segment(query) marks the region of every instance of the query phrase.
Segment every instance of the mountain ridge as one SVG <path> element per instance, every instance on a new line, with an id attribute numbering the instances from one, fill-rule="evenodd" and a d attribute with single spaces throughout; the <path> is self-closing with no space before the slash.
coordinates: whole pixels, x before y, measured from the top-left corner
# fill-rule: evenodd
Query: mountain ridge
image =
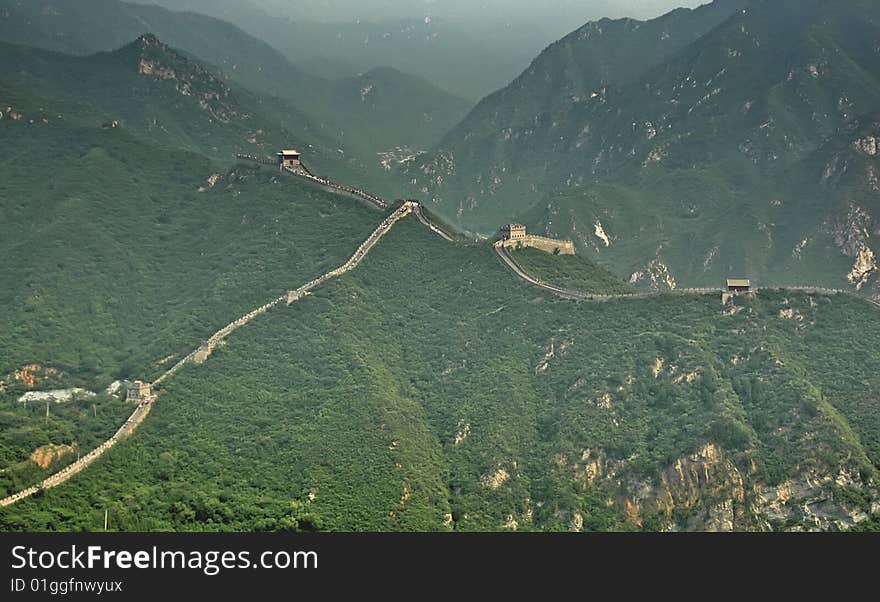
<path id="1" fill-rule="evenodd" d="M 371 182 L 382 170 L 376 152 L 389 151 L 400 144 L 399 117 L 410 123 L 420 123 L 421 127 L 412 130 L 409 146 L 419 149 L 429 147 L 470 108 L 467 102 L 440 90 L 432 83 L 407 75 L 388 82 L 414 93 L 411 103 L 398 102 L 385 111 L 363 111 L 350 95 L 340 98 L 339 93 L 345 81 L 312 73 L 295 65 L 277 49 L 230 23 L 202 14 L 173 12 L 157 6 L 128 4 L 117 0 L 86 0 L 58 5 L 50 0 L 0 0 L 0 39 L 15 44 L 27 44 L 69 54 L 86 55 L 118 49 L 144 33 L 150 33 L 201 62 L 212 65 L 223 79 L 237 83 L 255 94 L 280 98 L 291 106 L 326 137 L 339 141 L 337 147 L 346 151 L 345 161 L 350 171 L 359 171 L 362 183 Z M 431 118 L 419 121 L 424 114 Z"/>
<path id="2" fill-rule="evenodd" d="M 489 97 L 433 151 L 399 166 L 400 178 L 448 218 L 486 232 L 511 219 L 524 219 L 532 229 L 579 241 L 580 248 L 622 276 L 636 278 L 653 269 L 672 274 L 661 285 L 701 286 L 738 272 L 773 281 L 820 278 L 830 287 L 857 286 L 847 279 L 854 262 L 864 263 L 868 250 L 859 259 L 829 239 L 826 224 L 836 222 L 855 205 L 877 223 L 875 195 L 870 192 L 870 169 L 864 180 L 833 190 L 826 186 L 824 198 L 800 184 L 820 176 L 810 170 L 822 145 L 845 130 L 846 123 L 871 112 L 880 100 L 878 55 L 874 38 L 880 19 L 873 3 L 765 1 L 752 0 L 652 67 L 629 85 L 598 87 L 602 80 L 571 77 L 557 47 L 534 62 L 543 69 L 525 73 L 510 90 Z M 568 37 L 590 47 L 587 35 L 608 34 L 595 22 Z M 801 261 L 796 246 L 806 238 L 815 241 L 815 255 Z M 648 46 L 660 44 L 665 26 L 652 21 Z M 859 290 L 880 294 L 876 268 Z M 778 208 L 783 206 L 805 210 L 810 225 Z M 591 233 L 599 228 L 612 233 L 610 247 Z M 528 102 L 504 102 L 508 94 L 531 96 Z M 533 92 L 546 79 L 563 83 Z M 691 13 L 678 13 L 665 16 L 674 22 Z M 737 3 L 724 3 L 714 10 L 735 8 Z M 616 26 L 634 28 L 636 23 L 623 21 Z"/>

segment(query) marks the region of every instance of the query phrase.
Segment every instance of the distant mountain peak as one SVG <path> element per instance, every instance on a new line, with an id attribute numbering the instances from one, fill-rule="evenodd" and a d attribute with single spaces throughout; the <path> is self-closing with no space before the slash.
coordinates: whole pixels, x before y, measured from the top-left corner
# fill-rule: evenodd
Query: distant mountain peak
<path id="1" fill-rule="evenodd" d="M 187 60 L 182 54 L 158 38 L 155 34 L 149 33 L 144 33 L 128 44 L 118 49 L 114 54 L 125 57 L 129 57 L 142 58 L 148 56 L 154 58 L 158 58 L 165 57 L 176 62 Z"/>
<path id="2" fill-rule="evenodd" d="M 136 43 L 140 43 L 139 44 L 144 47 L 153 46 L 163 46 L 167 47 L 155 34 L 151 33 L 145 33 L 137 38 Z"/>
<path id="3" fill-rule="evenodd" d="M 129 64 L 133 64 L 139 76 L 172 83 L 176 91 L 182 96 L 191 98 L 215 120 L 226 124 L 235 119 L 248 119 L 248 115 L 242 112 L 224 78 L 196 60 L 192 59 L 161 41 L 155 34 L 145 33 L 116 53 Z"/>

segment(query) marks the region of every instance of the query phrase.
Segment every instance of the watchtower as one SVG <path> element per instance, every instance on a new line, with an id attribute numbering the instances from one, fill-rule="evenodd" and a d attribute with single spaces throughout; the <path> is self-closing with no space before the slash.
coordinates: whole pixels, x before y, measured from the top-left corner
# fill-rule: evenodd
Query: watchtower
<path id="1" fill-rule="evenodd" d="M 193 356 L 193 362 L 196 364 L 204 364 L 209 358 L 213 351 L 213 345 L 208 341 L 204 341 L 196 351 Z"/>
<path id="2" fill-rule="evenodd" d="M 283 150 L 277 153 L 279 166 L 281 168 L 289 168 L 294 169 L 301 166 L 301 153 L 295 150 Z"/>
<path id="3" fill-rule="evenodd" d="M 501 227 L 502 240 L 518 240 L 526 238 L 526 228 L 524 225 L 516 224 L 508 224 Z"/>
<path id="4" fill-rule="evenodd" d="M 748 293 L 752 291 L 752 282 L 748 279 L 727 279 L 727 291 L 730 293 Z"/>
<path id="5" fill-rule="evenodd" d="M 150 384 L 139 380 L 135 380 L 128 385 L 126 393 L 126 402 L 140 403 L 151 400 L 153 396 L 152 393 L 152 388 Z"/>

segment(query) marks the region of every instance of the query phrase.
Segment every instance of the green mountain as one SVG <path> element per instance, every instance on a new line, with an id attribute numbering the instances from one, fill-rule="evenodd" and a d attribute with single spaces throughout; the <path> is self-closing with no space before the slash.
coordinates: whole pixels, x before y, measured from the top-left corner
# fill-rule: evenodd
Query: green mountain
<path id="1" fill-rule="evenodd" d="M 335 80 L 331 92 L 333 118 L 340 128 L 337 136 L 345 148 L 372 143 L 363 149 L 364 155 L 376 157 L 379 152 L 391 152 L 391 156 L 398 156 L 403 152 L 407 156 L 429 147 L 443 136 L 451 126 L 463 117 L 471 107 L 470 103 L 441 91 L 425 79 L 398 71 L 392 68 L 377 68 L 368 72 Z"/>
<path id="2" fill-rule="evenodd" d="M 286 101 L 259 96 L 221 77 L 210 68 L 179 53 L 151 35 L 146 35 L 117 51 L 78 57 L 1 43 L 5 60 L 0 67 L 0 75 L 7 107 L 42 126 L 74 124 L 90 127 L 101 126 L 114 130 L 124 130 L 167 149 L 183 149 L 230 163 L 238 152 L 268 157 L 282 147 L 299 146 L 308 151 L 310 163 L 322 169 L 340 169 L 347 174 L 345 165 L 336 158 L 336 143 Z M 23 95 L 22 102 L 12 102 L 16 95 Z"/>
<path id="3" fill-rule="evenodd" d="M 437 18 L 409 17 L 352 13 L 348 21 L 324 21 L 301 3 L 283 5 L 275 10 L 248 2 L 230 2 L 222 0 L 158 0 L 154 3 L 175 10 L 185 10 L 212 16 L 235 23 L 250 34 L 268 42 L 295 63 L 326 78 L 328 74 L 345 75 L 385 66 L 420 75 L 453 95 L 474 101 L 508 84 L 546 43 L 547 35 L 533 24 L 526 26 L 508 22 L 505 27 L 480 27 L 476 22 L 468 26 Z"/>
<path id="4" fill-rule="evenodd" d="M 839 529 L 865 522 L 877 503 L 878 424 L 871 399 L 880 371 L 876 308 L 852 298 L 766 293 L 722 307 L 717 296 L 670 295 L 593 304 L 565 301 L 523 283 L 501 265 L 489 246 L 447 243 L 410 217 L 396 225 L 359 268 L 291 306 L 275 309 L 234 335 L 205 365 L 187 367 L 168 383 L 147 422 L 132 439 L 112 450 L 95 467 L 62 486 L 0 511 L 2 529 L 99 529 L 108 508 L 112 530 L 698 530 Z M 216 206 L 237 198 L 221 185 L 205 195 Z M 297 239 L 314 245 L 334 231 L 311 232 L 304 224 Z M 285 212 L 310 211 L 293 194 Z M 257 177 L 253 186 L 272 186 Z M 274 288 L 269 273 L 262 286 Z"/>
<path id="5" fill-rule="evenodd" d="M 331 530 L 740 530 L 871 529 L 880 524 L 880 424 L 875 393 L 880 387 L 880 324 L 877 306 L 850 295 L 765 290 L 721 302 L 720 295 L 673 292 L 644 297 L 585 255 L 562 257 L 525 248 L 511 251 L 519 265 L 540 280 L 615 299 L 571 301 L 529 284 L 509 270 L 488 241 L 446 240 L 419 220 L 420 214 L 400 220 L 355 269 L 326 282 L 293 304 L 275 306 L 229 336 L 203 365 L 189 364 L 163 382 L 151 413 L 140 428 L 66 483 L 0 509 L 0 530 L 99 530 L 107 511 L 111 530 L 258 531 Z M 0 497 L 30 486 L 111 436 L 133 408 L 121 396 L 122 380 L 155 379 L 224 325 L 343 264 L 386 216 L 374 209 L 267 166 L 229 161 L 238 148 L 267 153 L 288 140 L 309 150 L 310 166 L 345 182 L 360 175 L 337 157 L 335 143 L 284 100 L 253 91 L 148 35 L 116 51 L 77 57 L 4 43 L 0 74 L 0 255 Z M 618 169 L 632 181 L 596 183 L 549 197 L 525 215 L 549 232 L 573 224 L 601 243 L 601 261 L 622 244 L 615 227 L 644 219 L 636 187 L 655 182 L 654 195 L 687 195 L 713 177 L 731 187 L 733 175 L 703 167 L 650 176 L 622 160 Z M 815 192 L 871 195 L 880 127 L 870 111 L 856 111 L 779 172 L 805 167 L 815 179 L 789 177 L 791 196 L 771 196 L 779 225 L 812 224 Z M 853 212 L 843 223 L 827 222 L 827 244 L 863 255 L 875 232 L 870 216 Z M 579 208 L 590 197 L 627 218 L 596 223 Z M 741 202 L 724 213 L 728 222 L 759 216 L 760 201 L 732 195 Z M 813 242 L 800 248 L 804 261 L 821 261 L 823 247 Z M 706 216 L 685 211 L 667 218 L 674 228 Z M 670 151 L 653 170 L 687 151 L 670 143 Z M 670 276 L 659 260 L 645 278 Z M 648 71 L 660 78 L 680 55 Z M 795 197 L 801 212 L 782 213 Z M 637 243 L 651 250 L 653 232 Z"/>
<path id="6" fill-rule="evenodd" d="M 10 84 L 6 72 L 0 78 L 0 138 L 6 151 L 0 169 L 0 250 L 5 258 L 0 267 L 0 439 L 0 488 L 17 491 L 47 475 L 46 471 L 75 459 L 74 451 L 87 452 L 114 432 L 132 410 L 106 388 L 119 379 L 151 378 L 199 344 L 209 333 L 263 302 L 265 294 L 277 295 L 339 264 L 373 228 L 377 212 L 266 168 L 256 171 L 253 165 L 233 165 L 227 158 L 255 123 L 237 95 L 190 62 L 145 38 L 118 53 L 83 59 L 3 46 L 3 56 L 14 61 L 25 85 Z M 98 393 L 65 403 L 17 402 L 26 392 L 75 388 Z M 39 467 L 28 457 L 49 444 L 67 452 Z M 139 56 L 154 66 L 151 75 L 138 75 Z M 212 161 L 210 148 L 219 151 L 222 160 Z M 305 242 L 298 237 L 309 232 L 317 238 Z"/>
<path id="7" fill-rule="evenodd" d="M 592 128 L 579 124 L 567 124 L 562 121 L 577 119 L 585 107 L 605 106 L 608 95 L 623 86 L 637 81 L 651 68 L 677 53 L 730 16 L 742 2 L 713 3 L 696 10 L 679 10 L 650 22 L 641 22 L 633 19 L 605 20 L 587 24 L 549 47 L 509 86 L 483 99 L 461 124 L 451 131 L 431 154 L 417 159 L 405 173 L 417 178 L 425 193 L 431 194 L 446 214 L 454 212 L 462 221 L 484 229 L 495 227 L 497 213 L 514 214 L 534 203 L 542 188 L 552 186 L 554 182 L 546 172 L 563 167 L 549 164 L 542 155 L 573 143 L 578 150 Z M 535 172 L 529 182 L 512 174 Z M 548 175 L 546 184 L 538 179 Z M 568 130 L 581 125 L 574 133 Z"/>
<path id="8" fill-rule="evenodd" d="M 494 28 L 484 32 L 467 30 L 459 25 L 439 20 L 408 19 L 374 22 L 367 20 L 345 23 L 322 23 L 309 20 L 286 21 L 272 17 L 268 22 L 254 25 L 249 31 L 266 39 L 294 61 L 309 61 L 317 57 L 351 65 L 361 71 L 386 66 L 425 77 L 449 93 L 473 101 L 508 84 L 547 42 L 540 32 L 525 28 L 511 29 Z"/>
<path id="9" fill-rule="evenodd" d="M 870 239 L 877 234 L 876 153 L 872 131 L 880 89 L 876 43 L 880 12 L 872 2 L 757 0 L 746 3 L 718 2 L 694 11 L 677 11 L 651 22 L 606 21 L 589 24 L 547 50 L 513 86 L 484 100 L 433 152 L 409 162 L 403 174 L 446 215 L 485 232 L 518 215 L 533 228 L 576 239 L 581 249 L 627 278 L 656 286 L 717 285 L 727 275 L 742 274 L 770 284 L 814 283 L 878 293 L 876 262 Z M 665 45 L 678 40 L 676 50 Z"/>
<path id="10" fill-rule="evenodd" d="M 351 78 L 340 80 L 313 75 L 295 66 L 276 49 L 226 22 L 198 14 L 173 12 L 159 7 L 129 4 L 114 0 L 85 0 L 60 3 L 49 0 L 0 0 L 0 40 L 80 55 L 116 50 L 147 32 L 196 59 L 211 65 L 220 79 L 240 84 L 256 94 L 283 99 L 292 108 L 290 118 L 308 123 L 329 138 L 338 139 L 352 169 L 376 173 L 381 168 L 376 152 L 391 150 L 400 145 L 400 123 L 421 125 L 413 128 L 407 146 L 417 149 L 428 148 L 465 115 L 470 106 L 468 102 L 439 90 L 428 81 L 391 70 L 382 70 L 382 104 L 359 103 L 361 90 L 352 90 Z"/>
<path id="11" fill-rule="evenodd" d="M 250 36 L 232 24 L 202 15 L 174 12 L 155 6 L 135 5 L 113 0 L 86 0 L 55 2 L 48 0 L 0 0 L 0 40 L 11 43 L 38 47 L 76 55 L 85 55 L 118 49 L 144 34 L 152 33 L 167 43 L 217 67 L 224 72 L 226 77 L 235 79 L 253 90 L 283 96 L 283 92 L 305 95 L 303 105 L 313 102 L 314 89 L 320 80 L 299 71 L 277 51 L 267 44 Z"/>

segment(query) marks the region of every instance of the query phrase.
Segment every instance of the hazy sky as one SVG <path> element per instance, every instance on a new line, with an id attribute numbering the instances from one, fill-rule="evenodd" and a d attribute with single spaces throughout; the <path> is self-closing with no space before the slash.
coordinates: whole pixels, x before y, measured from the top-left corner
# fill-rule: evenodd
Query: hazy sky
<path id="1" fill-rule="evenodd" d="M 425 16 L 455 20 L 474 18 L 488 19 L 495 17 L 499 19 L 512 18 L 520 19 L 535 18 L 542 20 L 551 19 L 555 15 L 561 17 L 579 17 L 586 20 L 604 16 L 628 16 L 645 17 L 655 16 L 679 6 L 696 6 L 710 0 L 452 0 L 249 0 L 255 3 L 274 8 L 290 8 L 299 13 L 305 12 L 323 20 L 350 20 L 354 16 L 365 19 L 376 18 L 383 19 L 396 16 L 420 17 Z"/>
<path id="2" fill-rule="evenodd" d="M 428 18 L 477 26 L 481 28 L 511 24 L 523 24 L 552 29 L 561 34 L 575 29 L 587 21 L 606 16 L 611 17 L 631 16 L 639 18 L 654 17 L 680 6 L 695 7 L 710 0 L 212 0 L 152 0 L 172 8 L 193 9 L 216 13 L 224 4 L 240 11 L 248 5 L 257 6 L 270 14 L 290 16 L 298 19 L 351 22 L 357 20 L 383 21 L 405 18 Z M 203 10 L 206 3 L 213 4 L 211 12 Z M 141 3 L 151 3 L 151 0 L 134 0 Z"/>

